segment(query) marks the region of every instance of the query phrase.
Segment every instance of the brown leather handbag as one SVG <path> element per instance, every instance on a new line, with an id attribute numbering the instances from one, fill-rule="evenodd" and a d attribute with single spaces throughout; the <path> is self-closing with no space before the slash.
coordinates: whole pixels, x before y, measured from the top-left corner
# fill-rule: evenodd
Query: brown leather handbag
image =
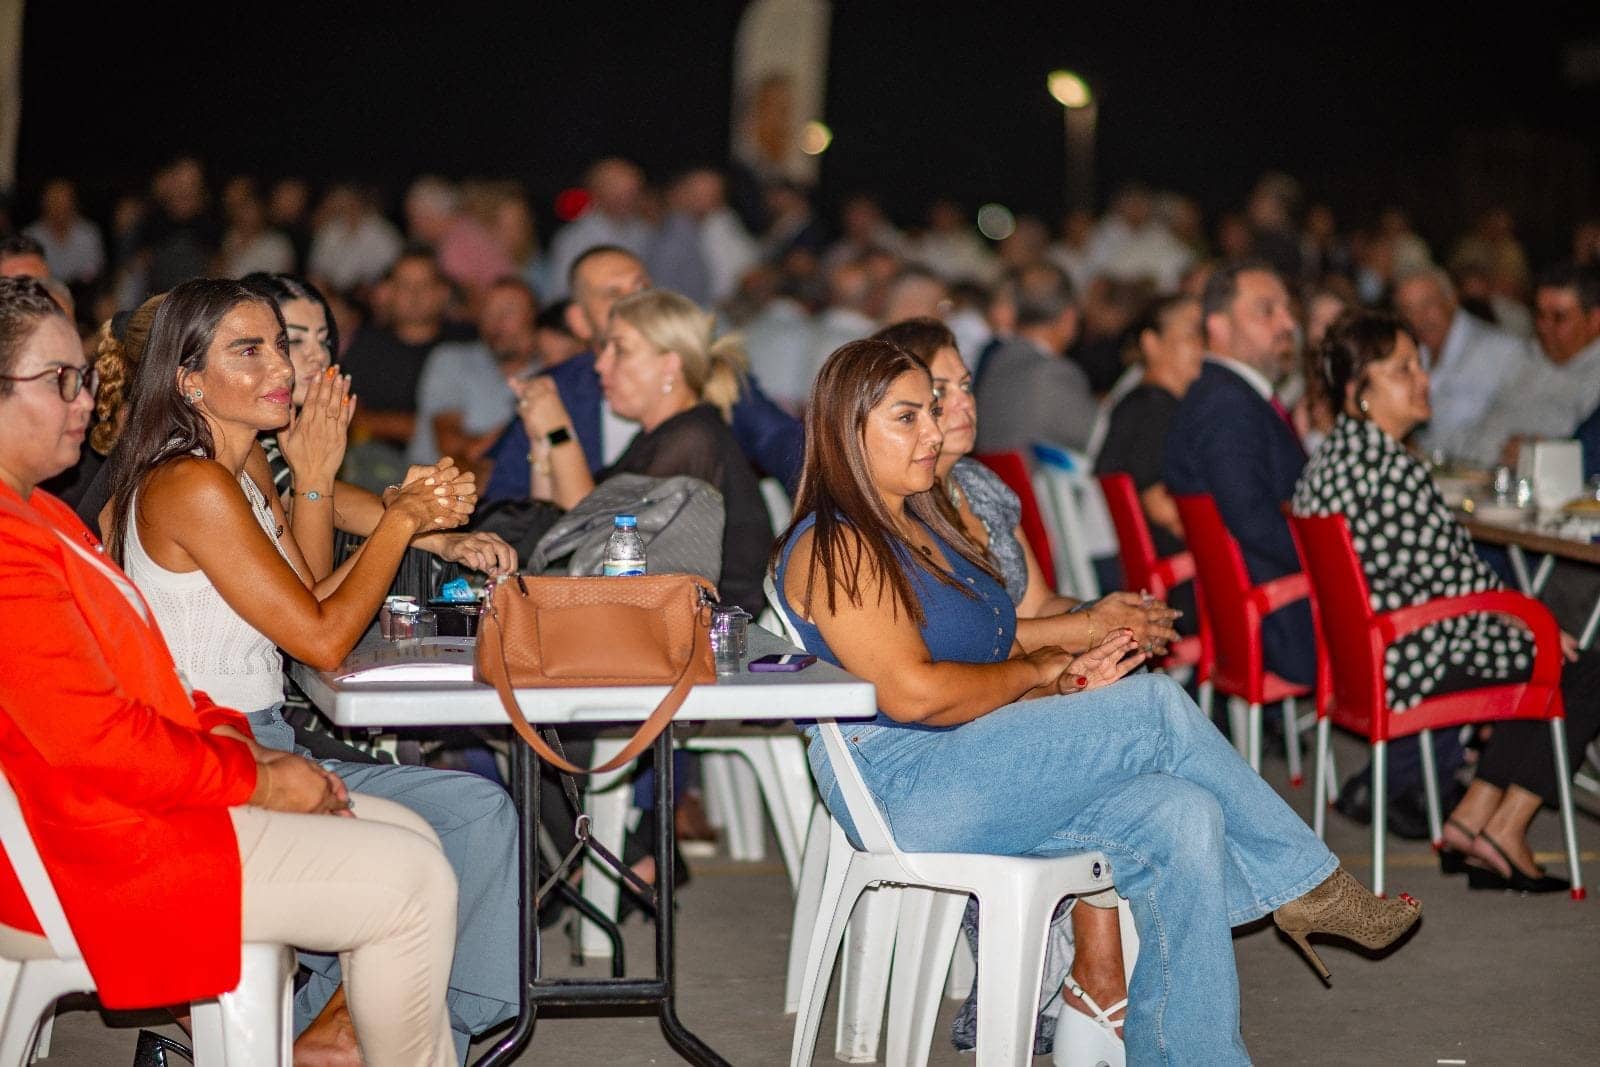
<path id="1" fill-rule="evenodd" d="M 717 596 L 711 582 L 694 575 L 674 574 L 617 577 L 534 577 L 521 574 L 499 581 L 481 618 L 476 649 L 476 675 L 495 687 L 514 728 L 542 759 L 569 773 L 609 772 L 627 764 L 652 744 L 669 723 L 694 685 L 716 680 L 715 664 L 709 640 L 710 606 Z M 555 754 L 522 715 L 513 690 L 523 688 L 668 685 L 672 687 L 615 758 L 595 768 L 577 767 Z"/>

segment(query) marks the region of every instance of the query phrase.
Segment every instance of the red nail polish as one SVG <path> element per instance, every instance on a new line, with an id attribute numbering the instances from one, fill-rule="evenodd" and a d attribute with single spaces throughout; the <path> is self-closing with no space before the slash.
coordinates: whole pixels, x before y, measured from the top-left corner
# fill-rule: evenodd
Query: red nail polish
<path id="1" fill-rule="evenodd" d="M 1079 688 L 1087 688 L 1088 680 L 1086 676 L 1079 675 L 1075 677 L 1075 685 Z"/>

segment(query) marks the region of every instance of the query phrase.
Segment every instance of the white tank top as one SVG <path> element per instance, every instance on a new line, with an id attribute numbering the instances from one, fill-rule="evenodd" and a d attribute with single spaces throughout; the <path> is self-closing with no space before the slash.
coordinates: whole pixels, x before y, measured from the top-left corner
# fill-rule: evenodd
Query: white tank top
<path id="1" fill-rule="evenodd" d="M 124 549 L 126 572 L 143 594 L 189 688 L 204 691 L 216 704 L 246 712 L 263 710 L 283 701 L 282 658 L 276 645 L 230 608 L 203 569 L 184 573 L 170 571 L 156 564 L 145 551 L 138 535 L 137 512 L 137 496 L 129 510 Z M 275 519 L 264 497 L 248 474 L 241 472 L 238 479 L 256 518 L 282 556 Z"/>

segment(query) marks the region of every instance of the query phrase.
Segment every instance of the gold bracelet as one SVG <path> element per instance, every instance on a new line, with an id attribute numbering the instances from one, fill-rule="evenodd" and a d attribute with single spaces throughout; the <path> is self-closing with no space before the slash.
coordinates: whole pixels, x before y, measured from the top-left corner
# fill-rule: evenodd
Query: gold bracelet
<path id="1" fill-rule="evenodd" d="M 1089 632 L 1088 647 L 1091 648 L 1095 647 L 1095 639 L 1097 628 L 1092 614 L 1093 608 L 1086 608 L 1084 613 L 1089 624 Z"/>

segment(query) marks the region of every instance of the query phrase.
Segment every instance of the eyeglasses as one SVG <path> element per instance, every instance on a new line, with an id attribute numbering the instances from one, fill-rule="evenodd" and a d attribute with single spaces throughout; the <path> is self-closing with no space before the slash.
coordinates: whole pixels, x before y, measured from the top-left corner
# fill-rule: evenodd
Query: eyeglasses
<path id="1" fill-rule="evenodd" d="M 70 403 L 76 399 L 81 391 L 86 388 L 93 396 L 97 391 L 99 380 L 99 372 L 92 366 L 76 366 L 62 365 L 28 376 L 0 375 L 0 380 L 19 382 L 33 381 L 55 375 L 58 393 L 63 402 Z"/>

